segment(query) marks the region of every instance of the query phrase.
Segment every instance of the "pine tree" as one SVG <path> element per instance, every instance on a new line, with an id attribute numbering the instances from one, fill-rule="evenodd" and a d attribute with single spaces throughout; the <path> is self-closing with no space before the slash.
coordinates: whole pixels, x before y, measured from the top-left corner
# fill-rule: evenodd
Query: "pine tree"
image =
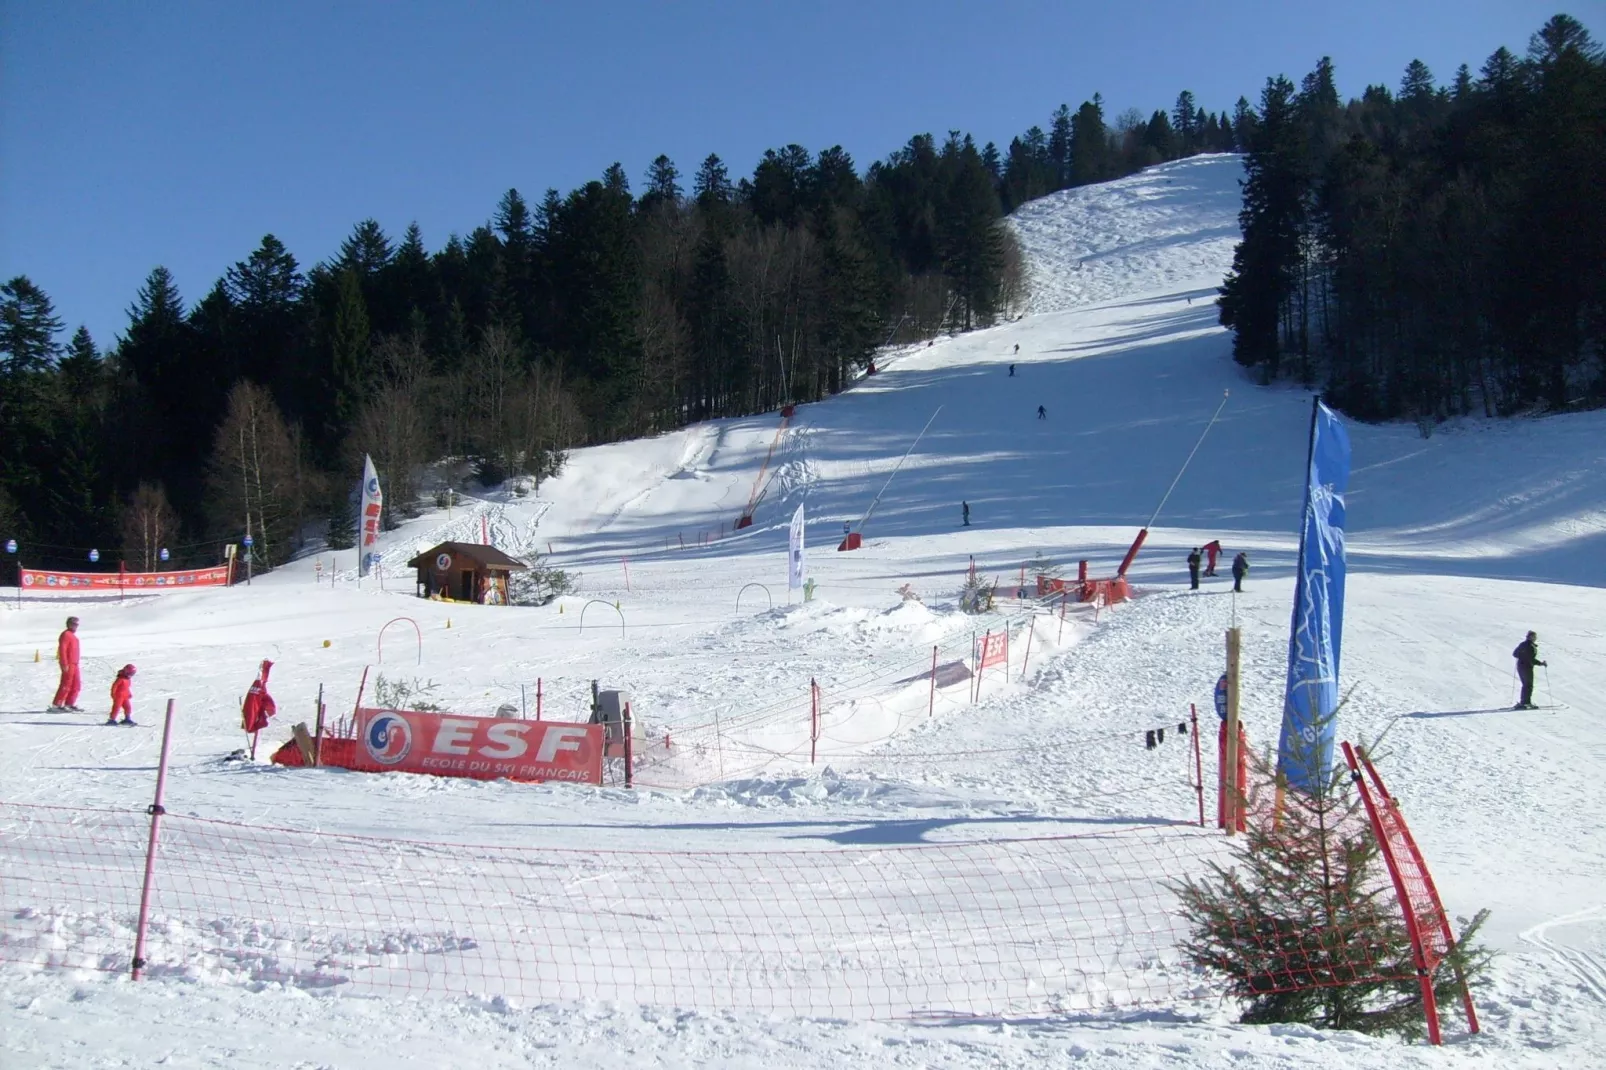
<path id="1" fill-rule="evenodd" d="M 1096 93 L 1093 99 L 1082 104 L 1073 119 L 1072 148 L 1074 185 L 1082 185 L 1102 181 L 1108 176 L 1108 133 L 1104 121 L 1101 97 Z"/>
<path id="2" fill-rule="evenodd" d="M 1065 189 L 1072 184 L 1073 170 L 1072 143 L 1073 139 L 1072 118 L 1068 105 L 1062 103 L 1053 113 L 1048 144 L 1048 154 L 1053 170 L 1053 190 Z"/>
<path id="3" fill-rule="evenodd" d="M 51 366 L 58 352 L 56 337 L 63 328 L 63 322 L 55 315 L 51 299 L 24 275 L 17 275 L 0 287 L 0 376 L 10 377 L 45 370 Z"/>
<path id="4" fill-rule="evenodd" d="M 1200 113 L 1196 108 L 1193 94 L 1188 90 L 1183 90 L 1178 97 L 1171 116 L 1172 125 L 1177 137 L 1177 150 L 1180 156 L 1187 156 L 1199 151 L 1201 147 L 1201 136 Z"/>
<path id="5" fill-rule="evenodd" d="M 646 177 L 646 188 L 638 204 L 638 210 L 648 215 L 665 208 L 675 209 L 680 203 L 683 191 L 679 183 L 679 173 L 671 159 L 666 155 L 661 154 L 653 160 Z"/>
<path id="6" fill-rule="evenodd" d="M 370 386 L 371 372 L 369 361 L 371 332 L 359 277 L 353 270 L 339 272 L 336 282 L 338 293 L 330 339 L 330 361 L 326 389 L 329 401 L 324 430 L 324 440 L 332 446 L 344 438 Z"/>
<path id="7" fill-rule="evenodd" d="M 1343 787 L 1342 778 L 1320 794 L 1287 791 L 1278 819 L 1250 822 L 1246 837 L 1235 841 L 1231 865 L 1210 864 L 1208 876 L 1185 879 L 1176 887 L 1192 932 L 1181 948 L 1195 965 L 1223 979 L 1228 996 L 1241 1002 L 1244 1024 L 1300 1023 L 1326 1028 L 1417 1038 L 1425 1032 L 1422 999 L 1409 933 L 1357 795 Z M 1479 978 L 1492 956 L 1475 942 L 1488 911 L 1480 911 L 1461 931 L 1452 952 L 1434 976 L 1434 991 L 1440 1006 L 1452 1006 L 1460 997 L 1458 974 L 1470 983 Z"/>
<path id="8" fill-rule="evenodd" d="M 706 209 L 716 206 L 724 206 L 731 203 L 734 191 L 729 179 L 727 169 L 718 155 L 710 154 L 700 166 L 694 181 L 693 192 L 694 197 L 699 206 Z"/>

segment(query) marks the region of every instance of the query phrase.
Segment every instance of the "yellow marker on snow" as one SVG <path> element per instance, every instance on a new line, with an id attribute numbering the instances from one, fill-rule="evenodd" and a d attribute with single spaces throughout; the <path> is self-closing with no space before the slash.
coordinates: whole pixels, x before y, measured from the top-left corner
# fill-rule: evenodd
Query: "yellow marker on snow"
<path id="1" fill-rule="evenodd" d="M 325 639 L 322 644 L 324 648 L 331 648 L 331 640 Z"/>
<path id="2" fill-rule="evenodd" d="M 450 618 L 447 618 L 445 626 L 448 630 L 452 627 Z"/>
<path id="3" fill-rule="evenodd" d="M 35 663 L 40 663 L 41 659 L 39 650 L 36 648 L 34 659 L 33 659 Z"/>

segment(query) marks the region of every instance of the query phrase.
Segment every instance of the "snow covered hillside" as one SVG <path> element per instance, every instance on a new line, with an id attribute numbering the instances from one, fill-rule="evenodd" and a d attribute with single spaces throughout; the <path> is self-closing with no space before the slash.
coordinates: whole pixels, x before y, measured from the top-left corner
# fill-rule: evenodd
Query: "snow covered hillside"
<path id="1" fill-rule="evenodd" d="M 1414 427 L 1353 425 L 1343 738 L 1384 739 L 1383 764 L 1454 915 L 1492 908 L 1487 937 L 1502 955 L 1478 1002 L 1486 1030 L 1436 1050 L 1301 1029 L 1245 1028 L 1214 999 L 1131 1000 L 1105 964 L 1073 961 L 1067 975 L 1008 973 L 1049 963 L 1061 932 L 1037 922 L 1053 881 L 992 856 L 1033 837 L 1175 833 L 1197 816 L 1190 764 L 1176 739 L 1147 751 L 1142 733 L 1209 708 L 1226 626 L 1245 629 L 1245 723 L 1257 748 L 1274 740 L 1279 722 L 1309 395 L 1253 385 L 1232 362 L 1213 300 L 1236 238 L 1238 160 L 1210 155 L 1021 206 L 1013 220 L 1031 259 L 1032 312 L 1020 321 L 892 354 L 845 395 L 780 416 L 718 421 L 651 439 L 574 451 L 565 472 L 527 499 L 498 493 L 427 515 L 386 536 L 384 586 L 354 580 L 352 552 L 295 563 L 240 589 L 63 601 L 29 595 L 0 609 L 0 814 L 18 836 L 25 805 L 141 811 L 151 797 L 160 731 L 98 725 L 114 668 L 137 662 L 136 710 L 149 727 L 168 696 L 179 705 L 167 810 L 186 819 L 515 850 L 589 852 L 538 901 L 485 895 L 462 920 L 484 963 L 530 984 L 410 1000 L 473 942 L 420 952 L 412 989 L 405 955 L 375 962 L 401 989 L 306 982 L 350 949 L 302 946 L 270 903 L 182 920 L 158 912 L 150 958 L 172 968 L 136 985 L 120 976 L 139 875 L 87 908 L 21 896 L 22 856 L 0 856 L 0 1034 L 10 1065 L 337 1066 L 539 1065 L 894 1066 L 1580 1066 L 1606 1064 L 1606 568 L 1606 413 L 1443 427 L 1424 440 Z M 325 690 L 335 713 L 349 712 L 363 671 L 434 685 L 429 701 L 470 715 L 542 705 L 547 719 L 583 719 L 592 679 L 631 691 L 649 738 L 635 790 L 353 774 L 222 760 L 240 745 L 239 699 L 262 657 L 274 658 L 275 747 Z M 936 922 L 955 934 L 995 933 L 998 957 L 919 966 L 919 992 L 864 989 L 857 962 L 943 947 L 938 928 L 885 932 L 838 899 L 852 868 L 875 871 L 897 857 L 911 888 L 950 889 L 953 860 L 985 859 L 991 901 L 956 901 Z M 419 601 L 403 563 L 420 547 L 484 532 L 512 552 L 538 551 L 581 576 L 578 594 L 536 610 Z M 958 612 L 957 591 L 969 564 L 1012 589 L 1034 556 L 1108 576 L 1227 392 L 1227 403 L 1132 569 L 1140 597 L 1106 611 L 1041 612 L 1011 597 L 982 619 Z M 592 954 L 622 930 L 661 935 L 634 975 L 598 957 L 570 988 L 546 989 L 537 964 L 495 959 L 481 923 L 506 911 L 540 933 L 575 887 L 613 889 L 609 907 L 580 910 Z M 681 858 L 759 851 L 798 867 L 849 859 L 833 881 L 768 888 L 748 855 L 727 855 L 717 904 L 591 867 L 608 851 Z M 767 957 L 771 932 L 728 929 L 732 917 L 787 931 L 791 898 L 842 909 L 818 957 Z M 49 714 L 55 636 L 67 612 L 82 616 L 87 715 Z M 931 690 L 927 672 L 969 655 L 973 631 L 1011 633 L 1008 671 L 989 670 L 979 703 L 963 682 Z M 416 878 L 398 856 L 385 912 L 462 898 L 477 859 Z M 1190 593 L 1182 557 L 1213 537 L 1254 564 L 1244 595 L 1217 579 Z M 1532 627 L 1550 664 L 1538 696 L 1551 710 L 1515 715 L 1510 649 Z M 786 595 L 786 523 L 799 503 L 808 513 L 813 602 Z M 631 977 L 674 977 L 685 934 L 698 934 L 725 987 L 687 991 Z M 860 551 L 835 553 L 844 520 L 858 520 L 932 413 L 932 426 L 874 510 Z M 821 736 L 811 742 L 809 681 L 822 689 Z M 752 527 L 732 531 L 763 473 Z M 913 893 L 886 909 L 923 918 Z M 236 866 L 244 837 L 216 860 Z"/>

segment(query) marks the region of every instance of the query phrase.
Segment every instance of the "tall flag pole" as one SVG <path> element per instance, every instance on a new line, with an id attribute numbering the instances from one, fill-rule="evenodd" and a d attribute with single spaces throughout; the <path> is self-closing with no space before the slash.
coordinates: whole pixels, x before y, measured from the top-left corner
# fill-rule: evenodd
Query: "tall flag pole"
<path id="1" fill-rule="evenodd" d="M 1338 418 L 1318 397 L 1313 402 L 1306 486 L 1289 646 L 1287 685 L 1278 761 L 1279 783 L 1317 796 L 1324 792 L 1333 763 L 1346 569 L 1345 548 L 1345 495 L 1350 474 L 1351 451 L 1348 435 Z"/>
<path id="2" fill-rule="evenodd" d="M 805 540 L 805 507 L 800 503 L 791 519 L 789 536 L 788 575 L 788 591 L 804 588 L 806 569 L 804 548 Z"/>
<path id="3" fill-rule="evenodd" d="M 375 553 L 379 536 L 383 497 L 377 473 L 370 457 L 365 454 L 363 478 L 361 490 L 361 509 L 358 531 L 359 561 L 359 578 L 368 575 L 371 565 L 371 555 Z"/>

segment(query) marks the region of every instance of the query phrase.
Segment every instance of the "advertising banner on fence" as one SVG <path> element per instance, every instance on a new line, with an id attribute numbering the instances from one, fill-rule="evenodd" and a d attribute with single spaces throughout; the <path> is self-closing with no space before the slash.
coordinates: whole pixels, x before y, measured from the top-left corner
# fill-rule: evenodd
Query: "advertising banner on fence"
<path id="1" fill-rule="evenodd" d="M 594 784 L 602 783 L 603 729 L 601 725 L 465 716 L 441 713 L 363 708 L 357 711 L 355 758 L 353 768 L 368 772 L 395 771 L 477 779 L 504 778 L 523 781 L 563 781 Z"/>
<path id="2" fill-rule="evenodd" d="M 988 633 L 978 645 L 979 651 L 979 668 L 985 668 L 1004 663 L 1007 657 L 1007 632 Z"/>
<path id="3" fill-rule="evenodd" d="M 227 586 L 229 566 L 221 565 L 207 568 L 151 573 L 117 572 L 80 573 L 45 570 L 20 569 L 23 589 L 45 591 L 66 590 L 71 591 L 110 590 L 168 590 L 179 588 Z"/>

